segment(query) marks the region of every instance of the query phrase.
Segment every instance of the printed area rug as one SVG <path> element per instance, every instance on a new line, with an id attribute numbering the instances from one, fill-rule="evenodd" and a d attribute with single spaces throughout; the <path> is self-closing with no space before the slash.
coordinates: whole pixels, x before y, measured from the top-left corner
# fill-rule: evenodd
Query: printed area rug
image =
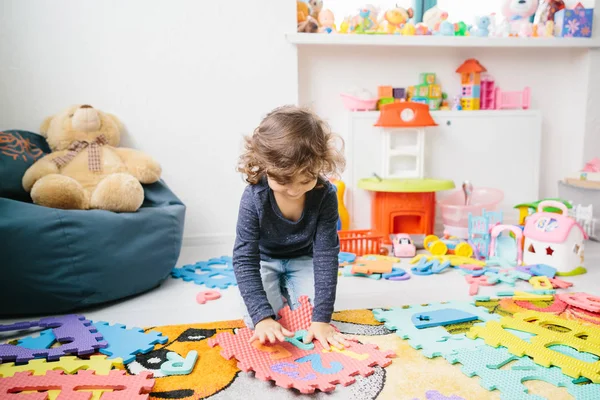
<path id="1" fill-rule="evenodd" d="M 332 393 L 317 392 L 311 395 L 304 395 L 295 390 L 282 388 L 255 378 L 252 373 L 241 372 L 237 367 L 236 359 L 226 360 L 221 356 L 219 347 L 209 348 L 208 340 L 221 332 L 234 332 L 244 326 L 241 320 L 190 325 L 151 327 L 169 337 L 169 342 L 164 345 L 158 345 L 150 353 L 137 356 L 136 360 L 127 366 L 129 374 L 138 374 L 143 371 L 152 371 L 157 379 L 150 399 L 276 399 L 280 400 L 304 398 L 357 400 L 374 399 L 428 399 L 425 393 L 434 390 L 446 397 L 434 397 L 438 399 L 464 400 L 498 399 L 503 398 L 498 390 L 488 391 L 481 386 L 479 377 L 468 378 L 461 370 L 461 364 L 452 365 L 442 357 L 427 358 L 423 354 L 375 319 L 372 310 L 354 310 L 335 313 L 333 322 L 341 332 L 356 336 L 360 342 L 376 344 L 381 350 L 392 350 L 398 355 L 387 368 L 374 367 L 375 372 L 367 377 L 356 376 L 356 383 L 346 387 L 338 385 Z M 597 327 L 600 320 L 590 313 L 567 305 L 559 300 L 547 302 L 526 302 L 503 299 L 475 303 L 500 316 L 509 316 L 532 308 L 557 315 L 569 320 Z M 159 367 L 165 361 L 167 352 L 176 352 L 184 357 L 190 350 L 196 350 L 200 356 L 191 374 L 183 376 L 162 376 Z M 531 395 L 537 395 L 536 399 L 573 399 L 567 390 L 542 381 L 531 380 L 524 383 Z M 467 332 L 474 322 L 445 326 L 446 330 L 453 335 Z"/>

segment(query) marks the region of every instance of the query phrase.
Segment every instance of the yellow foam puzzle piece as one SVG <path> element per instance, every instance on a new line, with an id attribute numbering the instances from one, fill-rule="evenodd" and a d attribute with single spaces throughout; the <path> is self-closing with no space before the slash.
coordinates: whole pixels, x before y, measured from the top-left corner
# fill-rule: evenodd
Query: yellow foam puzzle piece
<path id="1" fill-rule="evenodd" d="M 77 371 L 87 369 L 94 370 L 97 375 L 108 375 L 113 368 L 120 369 L 124 369 L 122 358 L 117 358 L 108 360 L 106 355 L 96 355 L 87 360 L 81 359 L 74 356 L 63 356 L 57 361 L 48 362 L 44 359 L 34 359 L 23 365 L 16 365 L 13 363 L 6 363 L 0 364 L 0 377 L 6 378 L 11 377 L 18 372 L 31 371 L 33 375 L 44 375 L 51 370 L 62 370 L 67 374 L 75 374 Z M 105 391 L 95 389 L 92 393 L 92 400 L 99 400 Z M 60 392 L 59 390 L 52 390 L 48 392 L 48 400 L 55 400 Z M 31 392 L 22 392 L 26 394 Z"/>
<path id="2" fill-rule="evenodd" d="M 490 321 L 483 325 L 473 326 L 467 334 L 470 339 L 480 338 L 484 339 L 486 344 L 495 347 L 503 346 L 507 348 L 510 353 L 520 357 L 526 355 L 532 358 L 535 363 L 547 368 L 554 366 L 560 367 L 564 374 L 574 378 L 585 377 L 589 379 L 594 383 L 600 383 L 600 361 L 591 363 L 583 361 L 553 350 L 547 347 L 554 345 L 563 345 L 571 347 L 580 352 L 585 352 L 600 356 L 600 328 L 593 326 L 585 326 L 576 321 L 566 320 L 555 315 L 533 311 L 514 314 L 512 317 L 504 317 L 499 321 Z M 528 342 L 512 334 L 504 329 L 510 329 L 535 334 Z M 566 328 L 564 332 L 548 329 L 549 326 L 556 326 Z M 585 341 L 580 337 L 586 337 Z"/>
<path id="3" fill-rule="evenodd" d="M 512 297 L 512 300 L 523 301 L 551 301 L 554 299 L 554 295 L 541 295 L 530 293 L 519 291 L 515 291 Z"/>
<path id="4" fill-rule="evenodd" d="M 548 277 L 544 276 L 533 276 L 533 277 L 529 279 L 529 283 L 532 285 L 534 289 L 552 289 L 553 287 L 552 283 L 551 282 Z"/>
<path id="5" fill-rule="evenodd" d="M 410 264 L 415 264 L 419 262 L 423 257 L 428 261 L 438 260 L 441 264 L 448 261 L 452 266 L 469 265 L 473 265 L 484 266 L 487 264 L 483 261 L 477 260 L 473 258 L 465 257 L 454 255 L 446 255 L 440 256 L 421 254 L 419 254 L 410 260 Z"/>

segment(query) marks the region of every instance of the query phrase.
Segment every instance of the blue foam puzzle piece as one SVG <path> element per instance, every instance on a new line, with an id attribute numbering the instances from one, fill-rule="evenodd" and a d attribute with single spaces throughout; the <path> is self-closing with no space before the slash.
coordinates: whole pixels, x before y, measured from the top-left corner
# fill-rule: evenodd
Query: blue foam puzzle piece
<path id="1" fill-rule="evenodd" d="M 17 343 L 18 346 L 30 349 L 47 349 L 51 347 L 56 341 L 56 337 L 51 329 L 46 329 L 48 330 L 41 331 L 39 336 L 35 337 L 31 337 L 31 336 L 20 339 Z"/>
<path id="2" fill-rule="evenodd" d="M 450 261 L 446 261 L 443 263 L 439 264 L 439 262 L 435 265 L 432 266 L 432 272 L 435 274 L 439 274 L 451 267 L 451 265 Z"/>
<path id="3" fill-rule="evenodd" d="M 382 278 L 387 279 L 394 277 L 398 277 L 406 275 L 407 273 L 404 269 L 396 267 L 393 267 L 391 273 L 386 273 L 382 274 Z"/>
<path id="4" fill-rule="evenodd" d="M 594 400 L 600 398 L 600 384 L 591 384 L 581 385 L 574 383 L 576 381 L 562 373 L 560 368 L 556 367 L 545 368 L 536 364 L 528 357 L 517 357 L 509 353 L 507 349 L 503 347 L 494 348 L 490 346 L 485 346 L 472 350 L 461 349 L 452 354 L 446 355 L 446 359 L 452 364 L 461 363 L 463 373 L 470 377 L 477 376 L 481 378 L 478 383 L 487 390 L 500 390 L 502 400 L 545 400 L 545 398 L 528 393 L 528 389 L 523 383 L 530 380 L 541 380 L 559 387 L 565 387 L 574 398 L 580 400 Z M 513 361 L 516 361 L 511 369 L 503 369 L 502 367 Z"/>
<path id="5" fill-rule="evenodd" d="M 166 356 L 167 360 L 160 367 L 160 371 L 167 376 L 180 375 L 187 375 L 191 373 L 195 365 L 198 358 L 198 353 L 195 349 L 188 352 L 185 358 L 174 352 L 168 352 Z"/>
<path id="6" fill-rule="evenodd" d="M 556 275 L 557 271 L 554 267 L 544 264 L 539 264 L 531 266 L 530 270 L 532 275 L 541 276 L 546 276 L 550 278 L 554 278 Z"/>
<path id="7" fill-rule="evenodd" d="M 92 323 L 108 343 L 107 347 L 99 350 L 101 353 L 109 356 L 109 359 L 121 357 L 126 365 L 135 359 L 136 354 L 147 353 L 154 349 L 154 345 L 159 344 L 164 344 L 168 341 L 168 337 L 162 335 L 162 333 L 153 331 L 146 333 L 141 328 L 134 328 L 126 329 L 125 325 L 119 324 L 110 325 L 106 322 L 102 321 Z"/>
<path id="8" fill-rule="evenodd" d="M 426 305 L 417 305 L 404 308 L 393 308 L 388 310 L 378 309 L 373 310 L 374 317 L 381 322 L 385 322 L 385 327 L 391 330 L 396 330 L 396 334 L 403 339 L 408 339 L 409 345 L 415 349 L 421 349 L 424 356 L 431 358 L 452 353 L 461 348 L 474 348 L 485 345 L 484 339 L 466 340 L 465 334 L 451 334 L 444 328 L 440 326 L 422 329 L 416 328 L 412 322 L 412 316 L 416 313 L 424 313 L 451 308 L 464 311 L 477 316 L 480 321 L 500 320 L 500 316 L 496 314 L 490 314 L 488 309 L 476 306 L 470 302 L 451 301 L 446 303 L 437 303 Z"/>
<path id="9" fill-rule="evenodd" d="M 235 286 L 237 283 L 233 270 L 216 268 L 206 265 L 200 266 L 200 271 L 192 270 L 187 267 L 179 268 L 174 268 L 171 272 L 172 278 L 180 278 L 187 282 L 193 281 L 196 285 L 204 285 L 210 288 L 226 289 L 230 286 Z"/>
<path id="10" fill-rule="evenodd" d="M 479 319 L 476 315 L 460 310 L 449 308 L 447 309 L 436 310 L 420 313 L 416 313 L 411 317 L 411 321 L 417 329 L 421 329 L 439 326 L 444 326 L 452 324 L 473 321 Z"/>
<path id="11" fill-rule="evenodd" d="M 351 263 L 355 261 L 357 257 L 356 254 L 347 252 L 340 252 L 338 256 L 338 260 L 340 264 L 341 263 L 346 262 Z"/>

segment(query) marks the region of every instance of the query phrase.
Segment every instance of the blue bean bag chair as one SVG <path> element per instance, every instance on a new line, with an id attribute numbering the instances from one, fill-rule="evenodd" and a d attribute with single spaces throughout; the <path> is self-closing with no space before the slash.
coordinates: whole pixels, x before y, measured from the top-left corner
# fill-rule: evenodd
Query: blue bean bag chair
<path id="1" fill-rule="evenodd" d="M 145 201 L 137 213 L 116 213 L 100 210 L 61 210 L 34 205 L 21 186 L 21 179 L 26 169 L 49 150 L 44 138 L 31 132 L 19 131 L 0 131 L 0 317 L 40 314 L 64 313 L 136 295 L 156 287 L 167 278 L 179 257 L 184 226 L 185 206 L 162 181 L 144 187 Z"/>

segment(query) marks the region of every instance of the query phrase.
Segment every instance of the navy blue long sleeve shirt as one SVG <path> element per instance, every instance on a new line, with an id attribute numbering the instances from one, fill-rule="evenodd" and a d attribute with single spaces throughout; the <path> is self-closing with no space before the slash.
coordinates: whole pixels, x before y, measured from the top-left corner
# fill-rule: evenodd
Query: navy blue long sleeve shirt
<path id="1" fill-rule="evenodd" d="M 306 193 L 304 210 L 300 219 L 294 222 L 287 219 L 282 215 L 272 192 L 265 177 L 258 184 L 246 186 L 240 204 L 233 255 L 233 264 L 238 286 L 254 325 L 267 317 L 275 317 L 275 313 L 268 301 L 262 282 L 260 272 L 260 260 L 269 261 L 275 259 L 289 259 L 305 256 L 313 256 L 315 288 L 314 308 L 312 322 L 330 322 L 334 307 L 339 264 L 338 260 L 339 242 L 337 230 L 338 216 L 338 207 L 335 187 L 330 182 L 319 179 L 319 186 Z"/>

